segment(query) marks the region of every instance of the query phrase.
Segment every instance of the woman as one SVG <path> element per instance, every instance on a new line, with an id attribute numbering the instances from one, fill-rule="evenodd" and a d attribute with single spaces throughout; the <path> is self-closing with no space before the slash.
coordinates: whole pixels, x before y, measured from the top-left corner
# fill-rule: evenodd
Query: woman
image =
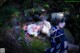
<path id="1" fill-rule="evenodd" d="M 63 13 L 56 13 L 54 16 L 54 21 L 53 19 L 55 26 L 54 25 L 51 29 L 50 39 L 51 47 L 48 49 L 47 49 L 45 53 L 67 53 L 67 42 L 65 37 L 63 27 L 64 29 L 65 23 L 65 19 L 63 17 Z"/>

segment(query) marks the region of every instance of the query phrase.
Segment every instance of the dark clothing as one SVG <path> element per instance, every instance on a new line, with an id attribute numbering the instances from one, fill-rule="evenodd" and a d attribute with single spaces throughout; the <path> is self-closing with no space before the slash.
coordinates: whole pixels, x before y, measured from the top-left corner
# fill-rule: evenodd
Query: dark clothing
<path id="1" fill-rule="evenodd" d="M 62 29 L 58 29 L 57 31 L 53 32 L 50 36 L 51 49 L 50 47 L 46 52 L 47 53 L 55 53 L 59 52 L 60 53 L 66 49 L 64 46 L 64 43 L 66 40 L 64 33 L 64 30 Z M 53 31 L 57 29 L 57 27 L 52 27 L 52 29 Z"/>

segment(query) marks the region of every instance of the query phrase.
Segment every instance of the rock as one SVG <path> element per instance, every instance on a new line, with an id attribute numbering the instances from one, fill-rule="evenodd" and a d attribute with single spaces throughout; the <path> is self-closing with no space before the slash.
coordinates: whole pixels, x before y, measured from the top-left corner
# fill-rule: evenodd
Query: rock
<path id="1" fill-rule="evenodd" d="M 68 42 L 69 43 L 74 44 L 74 38 L 71 33 L 68 29 L 64 29 L 65 36 Z"/>

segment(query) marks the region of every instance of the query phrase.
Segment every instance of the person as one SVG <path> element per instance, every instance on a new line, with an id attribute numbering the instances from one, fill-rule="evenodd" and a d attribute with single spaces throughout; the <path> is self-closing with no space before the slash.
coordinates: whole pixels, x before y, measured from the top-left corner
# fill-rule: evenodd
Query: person
<path id="1" fill-rule="evenodd" d="M 53 19 L 53 20 L 55 24 L 55 26 L 52 26 L 51 31 L 51 33 L 49 37 L 50 37 L 50 39 L 51 47 L 46 50 L 45 53 L 67 53 L 67 48 L 68 46 L 67 41 L 65 37 L 63 27 L 64 29 L 65 24 L 65 20 L 63 14 L 64 13 L 54 13 L 53 16 L 54 14 Z"/>

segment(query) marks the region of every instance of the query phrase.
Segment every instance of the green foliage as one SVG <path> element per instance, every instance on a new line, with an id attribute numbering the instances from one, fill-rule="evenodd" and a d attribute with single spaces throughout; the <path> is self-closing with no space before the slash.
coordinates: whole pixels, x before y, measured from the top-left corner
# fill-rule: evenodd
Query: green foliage
<path id="1" fill-rule="evenodd" d="M 17 7 L 13 6 L 6 6 L 2 8 L 1 7 L 0 13 L 1 11 L 0 16 L 0 24 L 1 26 L 5 24 L 7 21 L 8 23 L 11 17 L 11 15 L 15 13 L 17 16 L 19 14 L 18 11 Z"/>
<path id="2" fill-rule="evenodd" d="M 21 38 L 20 43 L 21 44 L 23 48 L 27 48 L 27 45 L 24 40 L 25 34 L 23 29 L 21 29 L 21 36 L 22 40 Z"/>
<path id="3" fill-rule="evenodd" d="M 31 46 L 33 50 L 34 53 L 43 53 L 45 49 L 49 47 L 49 45 L 50 47 L 49 42 L 42 42 L 41 40 L 35 39 L 34 40 L 31 44 Z"/>
<path id="4" fill-rule="evenodd" d="M 24 36 L 24 32 L 25 31 L 21 30 L 21 34 L 22 40 L 21 39 L 20 43 L 23 47 L 23 48 L 27 49 L 25 48 L 30 48 L 28 49 L 32 50 L 33 53 L 44 53 L 44 50 L 49 47 L 50 47 L 50 45 L 48 41 L 47 39 L 45 42 L 43 40 L 37 39 L 34 37 L 32 37 L 33 41 L 32 40 L 30 44 L 29 42 L 30 46 L 27 45 L 24 40 L 25 34 Z"/>
<path id="5" fill-rule="evenodd" d="M 20 45 L 21 44 L 23 48 L 27 48 L 27 45 L 23 39 L 20 41 Z"/>
<path id="6" fill-rule="evenodd" d="M 35 3 L 40 3 L 38 4 L 42 3 L 42 0 L 34 0 Z"/>
<path id="7" fill-rule="evenodd" d="M 21 29 L 21 36 L 23 40 L 25 36 L 24 30 Z"/>
<path id="8" fill-rule="evenodd" d="M 46 8 L 49 8 L 49 4 L 44 4 L 45 9 Z"/>

